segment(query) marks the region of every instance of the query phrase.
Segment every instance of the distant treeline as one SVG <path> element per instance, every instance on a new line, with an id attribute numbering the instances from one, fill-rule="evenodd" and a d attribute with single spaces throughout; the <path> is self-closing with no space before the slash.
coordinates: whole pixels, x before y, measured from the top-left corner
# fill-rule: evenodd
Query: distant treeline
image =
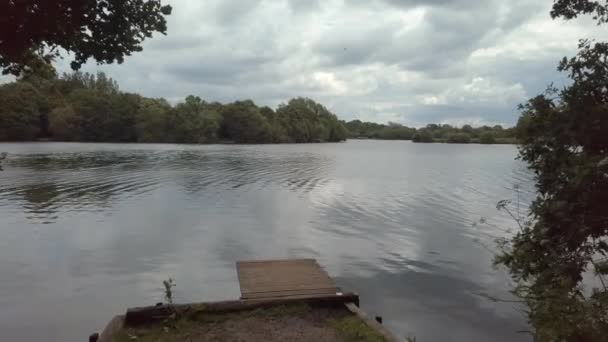
<path id="1" fill-rule="evenodd" d="M 514 128 L 504 129 L 500 126 L 474 128 L 468 125 L 458 128 L 447 125 L 430 124 L 420 129 L 410 128 L 396 123 L 380 124 L 356 120 L 348 122 L 341 121 L 324 106 L 306 98 L 296 98 L 278 106 L 276 110 L 265 106 L 259 107 L 252 100 L 238 101 L 231 103 L 207 102 L 196 96 L 187 96 L 185 100 L 174 105 L 163 99 L 150 98 L 120 91 L 117 83 L 103 73 L 94 74 L 75 72 L 57 77 L 53 69 L 41 69 L 34 73 L 26 73 L 17 81 L 0 86 L 0 141 L 26 141 L 44 139 L 59 141 L 114 142 L 207 143 L 229 142 L 242 143 L 284 143 L 337 142 L 352 138 L 410 140 L 417 142 L 478 143 L 514 143 Z"/>
<path id="2" fill-rule="evenodd" d="M 355 120 L 345 123 L 350 138 L 369 139 L 398 140 L 411 140 L 415 142 L 428 143 L 434 142 L 451 143 L 480 143 L 484 144 L 507 143 L 515 143 L 515 128 L 504 128 L 498 125 L 492 127 L 488 126 L 484 126 L 475 128 L 469 125 L 465 125 L 460 128 L 445 124 L 429 124 L 423 128 L 412 128 L 396 123 L 381 124 L 369 122 L 363 122 L 359 120 Z"/>
<path id="3" fill-rule="evenodd" d="M 241 143 L 281 143 L 336 142 L 347 139 L 347 132 L 342 122 L 322 105 L 305 98 L 293 99 L 274 110 L 268 107 L 258 107 L 254 102 L 247 100 L 226 104 L 207 102 L 196 96 L 187 96 L 183 102 L 173 105 L 162 99 L 154 99 L 120 91 L 116 82 L 102 73 L 95 75 L 77 72 L 56 77 L 52 71 L 45 77 L 30 74 L 17 81 L 0 86 L 0 141 L 23 141 L 41 139 L 60 141 L 113 142 L 212 143 L 226 141 Z"/>

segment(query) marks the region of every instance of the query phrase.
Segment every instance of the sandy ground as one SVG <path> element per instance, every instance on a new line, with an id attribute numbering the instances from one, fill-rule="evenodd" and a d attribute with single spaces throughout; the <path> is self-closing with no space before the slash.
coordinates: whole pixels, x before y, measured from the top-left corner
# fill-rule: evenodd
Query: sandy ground
<path id="1" fill-rule="evenodd" d="M 244 342 L 263 341 L 309 341 L 324 342 L 343 341 L 338 331 L 328 324 L 328 320 L 337 318 L 336 313 L 325 310 L 313 310 L 305 313 L 283 316 L 251 316 L 236 320 L 227 320 L 222 322 L 203 325 L 198 329 L 185 336 L 181 341 L 240 341 Z"/>

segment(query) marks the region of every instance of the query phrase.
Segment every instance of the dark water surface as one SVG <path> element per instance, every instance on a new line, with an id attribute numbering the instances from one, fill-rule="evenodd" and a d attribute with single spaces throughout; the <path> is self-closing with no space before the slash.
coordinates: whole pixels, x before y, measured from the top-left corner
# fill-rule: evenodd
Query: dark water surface
<path id="1" fill-rule="evenodd" d="M 419 341 L 509 341 L 528 340 L 518 330 L 525 330 L 525 320 L 517 307 L 491 301 L 488 296 L 508 298 L 509 281 L 504 271 L 492 269 L 490 247 L 494 239 L 514 224 L 494 207 L 498 199 L 515 199 L 514 184 L 520 184 L 524 204 L 532 195 L 531 173 L 517 160 L 514 146 L 419 144 L 407 142 L 351 141 L 340 144 L 225 146 L 54 143 L 0 144 L 0 151 L 10 152 L 0 176 L 0 332 L 2 341 L 84 341 L 90 333 L 100 330 L 114 314 L 122 313 L 126 307 L 152 304 L 162 300 L 162 280 L 172 276 L 177 284 L 175 297 L 177 302 L 231 299 L 239 297 L 234 261 L 241 259 L 309 257 L 318 259 L 345 290 L 359 291 L 364 309 L 372 315 L 382 315 L 386 324 L 397 336 L 415 335 Z M 472 225 L 482 217 L 488 219 L 486 224 Z"/>

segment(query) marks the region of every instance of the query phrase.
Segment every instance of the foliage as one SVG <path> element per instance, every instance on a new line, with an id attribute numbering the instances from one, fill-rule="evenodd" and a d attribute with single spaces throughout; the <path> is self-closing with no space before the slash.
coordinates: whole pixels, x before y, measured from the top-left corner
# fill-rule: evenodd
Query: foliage
<path id="1" fill-rule="evenodd" d="M 200 97 L 191 95 L 185 98 L 185 102 L 178 104 L 173 111 L 169 124 L 169 137 L 171 142 L 184 143 L 194 143 L 196 144 L 209 143 L 217 141 L 217 132 L 219 128 L 219 119 L 218 114 L 209 108 L 206 103 Z"/>
<path id="2" fill-rule="evenodd" d="M 411 140 L 415 132 L 415 128 L 410 128 L 397 123 L 389 122 L 387 125 L 370 122 L 362 122 L 359 120 L 354 120 L 344 124 L 349 132 L 349 137 L 354 138 L 364 138 L 388 140 Z"/>
<path id="3" fill-rule="evenodd" d="M 123 62 L 124 57 L 142 50 L 141 43 L 155 32 L 166 33 L 166 18 L 171 12 L 171 7 L 167 5 L 163 6 L 160 0 L 57 0 L 53 1 L 37 0 L 21 0 L 0 2 L 0 12 L 4 18 L 0 22 L 0 66 L 5 74 L 11 73 L 18 75 L 33 65 L 43 63 L 49 64 L 53 58 L 57 56 L 57 47 L 74 54 L 74 59 L 70 64 L 75 71 L 91 57 L 101 63 Z"/>
<path id="4" fill-rule="evenodd" d="M 608 44 L 582 40 L 576 57 L 562 60 L 557 70 L 567 73 L 573 83 L 561 90 L 549 89 L 547 93 L 531 99 L 521 107 L 522 115 L 518 123 L 517 132 L 520 143 L 520 156 L 535 173 L 538 195 L 531 207 L 531 221 L 527 223 L 520 222 L 521 230 L 509 241 L 502 245 L 502 252 L 496 262 L 507 266 L 517 285 L 513 292 L 524 301 L 529 310 L 528 316 L 538 341 L 599 341 L 608 336 L 608 293 L 604 277 L 608 274 L 606 264 L 608 253 L 608 217 L 605 212 L 608 201 L 608 169 L 604 161 L 608 152 L 608 98 L 606 87 L 608 83 Z"/>
<path id="5" fill-rule="evenodd" d="M 7 157 L 8 153 L 7 152 L 4 152 L 0 153 L 0 171 L 3 171 L 2 163 Z"/>
<path id="6" fill-rule="evenodd" d="M 223 117 L 223 125 L 222 129 L 225 138 L 240 143 L 259 143 L 272 142 L 273 139 L 271 127 L 266 117 L 262 115 L 260 109 L 250 100 L 245 101 L 238 101 L 224 106 L 222 111 Z"/>
<path id="7" fill-rule="evenodd" d="M 378 132 L 376 139 L 391 140 L 411 140 L 415 132 L 415 128 L 410 128 L 402 125 L 389 122 L 387 127 L 379 132 Z"/>
<path id="8" fill-rule="evenodd" d="M 414 135 L 412 139 L 413 143 L 414 142 L 426 143 L 433 142 L 433 137 L 431 133 L 428 130 L 424 129 L 419 129 Z"/>
<path id="9" fill-rule="evenodd" d="M 480 137 L 480 143 L 483 144 L 494 144 L 496 141 L 495 135 L 489 132 L 484 132 Z"/>
<path id="10" fill-rule="evenodd" d="M 396 123 L 389 122 L 387 125 L 368 122 L 362 122 L 359 120 L 353 120 L 345 124 L 351 138 L 363 138 L 393 140 L 411 140 L 415 142 L 432 142 L 455 143 L 482 143 L 486 144 L 503 143 L 515 143 L 515 131 L 512 127 L 504 130 L 502 126 L 498 125 L 492 127 L 486 126 L 475 128 L 469 125 L 465 125 L 461 128 L 454 127 L 446 124 L 429 124 L 423 128 L 418 129 L 409 127 Z"/>
<path id="11" fill-rule="evenodd" d="M 42 96 L 36 88 L 29 83 L 19 82 L 0 86 L 0 140 L 31 140 L 37 137 L 39 131 L 40 121 L 40 109 L 42 100 Z"/>
<path id="12" fill-rule="evenodd" d="M 281 104 L 276 112 L 278 120 L 285 129 L 288 138 L 288 142 L 302 143 L 309 142 L 336 142 L 346 140 L 346 130 L 334 114 L 328 111 L 324 106 L 306 98 L 296 98 L 291 100 L 286 104 Z"/>
<path id="13" fill-rule="evenodd" d="M 75 137 L 71 134 L 78 129 L 79 124 L 78 117 L 71 106 L 67 107 L 57 107 L 52 110 L 49 116 L 49 126 L 48 128 L 54 138 L 61 141 L 72 141 Z"/>
<path id="14" fill-rule="evenodd" d="M 268 123 L 270 127 L 270 139 L 272 143 L 284 143 L 288 141 L 286 130 L 279 120 L 278 115 L 274 110 L 266 106 L 260 108 L 260 113 L 264 116 Z"/>
<path id="15" fill-rule="evenodd" d="M 562 17 L 565 19 L 571 19 L 575 18 L 580 14 L 592 14 L 594 20 L 597 20 L 598 24 L 605 23 L 608 21 L 608 4 L 601 4 L 600 1 L 586 0 L 554 0 L 554 4 L 551 13 L 552 18 Z"/>
<path id="16" fill-rule="evenodd" d="M 241 143 L 326 142 L 346 140 L 347 132 L 342 123 L 323 106 L 309 99 L 300 98 L 291 100 L 287 105 L 282 105 L 276 112 L 268 107 L 259 107 L 251 100 L 234 102 L 229 104 L 209 103 L 192 94 L 173 106 L 163 99 L 153 99 L 122 92 L 116 82 L 102 73 L 92 74 L 75 72 L 58 76 L 42 66 L 40 75 L 30 71 L 15 82 L 0 86 L 0 140 L 31 140 L 42 138 L 64 141 L 126 142 L 211 143 L 222 141 Z"/>
<path id="17" fill-rule="evenodd" d="M 450 143 L 469 143 L 471 142 L 471 138 L 469 134 L 465 133 L 450 133 L 447 137 L 447 142 Z"/>
<path id="18" fill-rule="evenodd" d="M 173 279 L 172 278 L 168 278 L 168 279 L 163 281 L 164 293 L 164 297 L 166 301 L 167 304 L 172 305 L 173 303 L 173 289 L 176 285 Z"/>
<path id="19" fill-rule="evenodd" d="M 168 130 L 172 112 L 172 108 L 166 100 L 162 99 L 156 99 L 142 98 L 138 109 L 135 115 L 135 130 L 139 142 L 162 142 L 167 139 L 166 134 Z"/>

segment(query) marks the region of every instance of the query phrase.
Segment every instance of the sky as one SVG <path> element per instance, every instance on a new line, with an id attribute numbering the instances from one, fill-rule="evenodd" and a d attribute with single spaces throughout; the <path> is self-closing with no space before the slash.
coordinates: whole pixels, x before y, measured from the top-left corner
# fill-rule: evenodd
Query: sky
<path id="1" fill-rule="evenodd" d="M 517 105 L 544 91 L 551 82 L 562 86 L 568 80 L 555 69 L 563 56 L 574 56 L 580 38 L 608 39 L 608 29 L 596 26 L 590 18 L 580 18 L 574 21 L 552 20 L 548 14 L 553 0 L 205 0 L 163 1 L 173 6 L 173 13 L 168 18 L 167 36 L 157 34 L 143 44 L 144 50 L 127 58 L 123 64 L 100 65 L 90 62 L 82 70 L 91 72 L 104 71 L 118 82 L 122 90 L 153 97 L 163 97 L 175 103 L 192 93 L 208 101 L 228 102 L 241 99 L 251 99 L 260 105 L 276 106 L 298 96 L 308 97 L 323 104 L 343 120 L 357 119 L 383 123 L 390 121 L 418 127 L 431 123 L 444 123 L 456 125 L 515 124 L 519 115 Z M 57 63 L 59 71 L 69 71 L 69 57 Z"/>

